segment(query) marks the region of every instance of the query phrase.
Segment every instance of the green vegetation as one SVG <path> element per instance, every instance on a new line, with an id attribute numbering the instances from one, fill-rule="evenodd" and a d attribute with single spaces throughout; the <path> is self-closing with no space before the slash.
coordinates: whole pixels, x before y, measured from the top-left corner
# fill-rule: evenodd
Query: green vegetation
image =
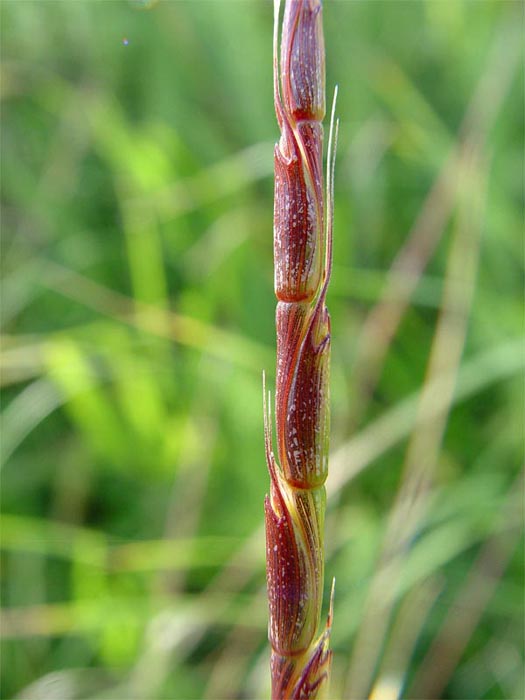
<path id="1" fill-rule="evenodd" d="M 272 3 L 260 1 L 166 2 L 7 0 L 2 1 L 2 383 L 2 698 L 260 699 L 269 695 L 263 499 L 268 487 L 263 445 L 261 370 L 273 387 L 275 353 L 272 248 L 273 144 L 278 137 L 272 98 Z M 335 195 L 334 269 L 327 301 L 332 319 L 332 455 L 327 490 L 325 603 L 332 575 L 336 575 L 332 697 L 492 699 L 522 697 L 523 636 L 521 512 L 522 404 L 523 20 L 520 2 L 480 1 L 325 2 L 328 95 L 338 82 L 340 126 Z"/>

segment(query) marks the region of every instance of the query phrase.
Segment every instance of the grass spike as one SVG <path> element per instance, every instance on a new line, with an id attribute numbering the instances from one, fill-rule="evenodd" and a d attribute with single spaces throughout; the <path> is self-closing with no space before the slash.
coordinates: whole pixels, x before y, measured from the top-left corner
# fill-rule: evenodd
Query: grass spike
<path id="1" fill-rule="evenodd" d="M 333 613 L 333 586 L 328 618 L 324 630 L 319 634 L 324 576 L 324 545 L 325 484 L 328 467 L 330 319 L 325 301 L 331 270 L 333 210 L 333 172 L 338 123 L 335 119 L 336 88 L 331 112 L 326 183 L 323 187 L 323 120 L 325 113 L 324 41 L 321 0 L 286 0 L 283 13 L 281 41 L 279 46 L 280 0 L 274 0 L 274 89 L 275 109 L 281 135 L 274 154 L 275 164 L 274 250 L 277 345 L 277 372 L 275 407 L 277 460 L 273 453 L 270 403 L 263 378 L 266 459 L 270 477 L 270 492 L 265 501 L 269 635 L 271 647 L 272 698 L 276 700 L 321 698 L 327 691 L 331 659 L 329 642 Z"/>

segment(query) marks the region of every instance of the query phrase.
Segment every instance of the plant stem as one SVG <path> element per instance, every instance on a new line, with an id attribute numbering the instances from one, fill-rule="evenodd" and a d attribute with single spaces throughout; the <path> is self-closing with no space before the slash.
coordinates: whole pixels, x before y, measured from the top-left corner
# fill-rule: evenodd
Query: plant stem
<path id="1" fill-rule="evenodd" d="M 321 0 L 286 0 L 283 20 L 280 61 L 278 53 L 279 4 L 276 0 L 274 39 L 274 92 L 276 113 L 281 135 L 274 154 L 275 173 L 274 246 L 277 345 L 276 432 L 279 462 L 275 459 L 272 449 L 270 408 L 265 399 L 265 431 L 266 457 L 271 479 L 270 493 L 265 502 L 267 550 L 267 580 L 269 604 L 269 635 L 271 649 L 272 699 L 319 698 L 328 686 L 331 656 L 328 646 L 332 616 L 330 611 L 324 632 L 317 636 L 321 613 L 324 573 L 323 529 L 326 496 L 324 485 L 328 471 L 330 321 L 325 301 L 331 266 L 333 156 L 330 145 L 326 193 L 324 188 L 322 167 L 323 133 L 322 121 L 325 113 L 324 48 Z"/>

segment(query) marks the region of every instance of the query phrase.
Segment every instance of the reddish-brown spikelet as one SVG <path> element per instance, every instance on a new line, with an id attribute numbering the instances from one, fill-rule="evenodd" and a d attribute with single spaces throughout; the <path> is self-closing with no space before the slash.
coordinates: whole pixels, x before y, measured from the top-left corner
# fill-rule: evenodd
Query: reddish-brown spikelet
<path id="1" fill-rule="evenodd" d="M 275 108 L 281 132 L 281 138 L 275 149 L 275 190 L 274 231 L 275 291 L 279 300 L 295 302 L 312 299 L 319 287 L 323 264 L 319 233 L 323 225 L 322 138 L 322 120 L 325 112 L 324 89 L 324 46 L 322 36 L 321 5 L 319 0 L 293 0 L 286 3 L 281 46 L 280 79 L 276 75 L 275 88 Z M 274 68 L 278 71 L 276 55 Z"/>
<path id="2" fill-rule="evenodd" d="M 280 461 L 285 478 L 294 487 L 307 489 L 322 486 L 327 478 L 329 423 L 328 386 L 330 338 L 330 324 L 328 312 L 322 304 L 312 312 L 307 304 L 278 303 L 276 317 L 278 343 L 277 350 L 277 379 L 276 406 L 278 449 Z"/>
<path id="3" fill-rule="evenodd" d="M 325 54 L 321 15 L 322 9 L 320 0 L 287 0 L 285 7 L 282 30 L 280 78 L 286 109 L 296 122 L 312 120 L 321 122 L 325 114 Z"/>
<path id="4" fill-rule="evenodd" d="M 281 137 L 275 149 L 274 249 L 277 343 L 276 425 L 279 464 L 275 460 L 271 443 L 271 417 L 265 409 L 266 456 L 271 479 L 270 496 L 266 498 L 267 578 L 270 624 L 272 696 L 275 700 L 287 698 L 318 698 L 327 685 L 331 655 L 328 649 L 331 614 L 324 632 L 316 639 L 321 613 L 324 570 L 323 531 L 328 454 L 329 412 L 328 380 L 329 374 L 330 322 L 325 300 L 331 261 L 331 212 L 325 201 L 322 168 L 322 121 L 325 112 L 324 83 L 324 53 L 321 0 L 286 0 L 283 21 L 280 62 L 275 38 L 274 54 L 275 106 Z M 276 29 L 279 21 L 279 4 L 276 0 Z"/>

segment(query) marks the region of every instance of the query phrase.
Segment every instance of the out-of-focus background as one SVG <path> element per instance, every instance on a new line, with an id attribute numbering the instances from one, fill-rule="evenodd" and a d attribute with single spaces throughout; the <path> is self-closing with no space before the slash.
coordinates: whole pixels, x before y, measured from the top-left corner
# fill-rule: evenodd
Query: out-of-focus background
<path id="1" fill-rule="evenodd" d="M 3 238 L 2 447 L 2 698 L 36 699 L 114 698 L 118 700 L 264 698 L 269 690 L 262 503 L 268 482 L 263 453 L 261 371 L 274 381 L 274 305 L 272 270 L 272 146 L 278 135 L 273 110 L 271 77 L 272 4 L 263 0 L 146 2 L 3 0 L 1 39 Z M 334 273 L 328 301 L 332 317 L 332 467 L 328 485 L 326 592 L 336 576 L 332 697 L 493 699 L 523 697 L 522 554 L 522 407 L 523 11 L 518 1 L 325 2 L 328 94 L 338 82 L 340 127 L 336 180 Z"/>

